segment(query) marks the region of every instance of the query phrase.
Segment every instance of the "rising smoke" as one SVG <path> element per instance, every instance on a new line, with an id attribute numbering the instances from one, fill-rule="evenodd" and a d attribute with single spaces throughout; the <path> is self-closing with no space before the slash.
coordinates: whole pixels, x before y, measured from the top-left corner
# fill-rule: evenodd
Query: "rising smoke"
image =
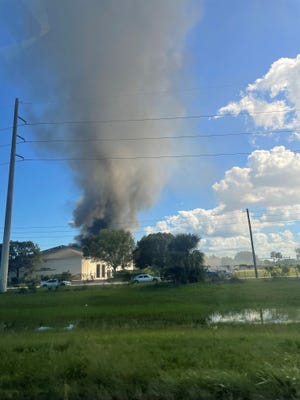
<path id="1" fill-rule="evenodd" d="M 72 160 L 68 161 L 82 195 L 75 205 L 74 214 L 74 225 L 81 228 L 83 237 L 107 227 L 133 229 L 137 226 L 137 213 L 153 204 L 168 176 L 170 161 L 151 159 L 117 159 L 171 154 L 176 151 L 170 141 L 145 140 L 115 140 L 111 139 L 147 138 L 175 135 L 178 128 L 178 122 L 162 121 L 127 121 L 131 119 L 145 119 L 153 117 L 185 113 L 174 93 L 183 61 L 183 49 L 187 35 L 196 21 L 195 13 L 189 0 L 33 0 L 15 1 L 4 1 L 16 17 L 16 25 L 9 27 L 10 32 L 14 32 L 14 44 L 9 48 L 2 49 L 10 74 L 9 78 L 18 84 L 29 99 L 37 99 L 43 101 L 37 106 L 32 106 L 28 111 L 30 118 L 36 121 L 87 121 L 83 123 L 39 127 L 39 138 L 47 139 L 58 138 L 70 139 L 70 142 L 46 144 L 56 154 Z M 92 123 L 105 120 L 114 122 Z M 25 78 L 20 79 L 20 70 Z M 128 120 L 119 123 L 114 120 Z"/>

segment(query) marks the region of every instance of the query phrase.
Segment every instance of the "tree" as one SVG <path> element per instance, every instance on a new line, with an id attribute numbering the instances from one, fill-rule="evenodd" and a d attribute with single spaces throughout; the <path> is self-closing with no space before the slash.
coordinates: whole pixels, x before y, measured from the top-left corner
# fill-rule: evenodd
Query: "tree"
<path id="1" fill-rule="evenodd" d="M 106 229 L 101 229 L 98 236 L 92 236 L 86 239 L 83 251 L 85 256 L 98 260 L 103 260 L 113 268 L 115 273 L 118 266 L 122 266 L 124 269 L 132 260 L 132 255 L 134 248 L 134 241 L 130 232 L 122 230 Z"/>
<path id="2" fill-rule="evenodd" d="M 24 275 L 28 276 L 31 275 L 41 258 L 41 254 L 39 246 L 30 241 L 18 242 L 20 241 L 10 241 L 9 254 L 9 273 L 14 273 L 16 276 L 16 278 L 19 282 L 21 269 L 24 271 Z M 2 253 L 2 243 L 0 246 L 0 253 Z"/>
<path id="3" fill-rule="evenodd" d="M 273 278 L 278 278 L 276 277 L 280 276 L 280 271 L 278 267 L 272 266 L 271 265 L 266 267 L 265 268 L 268 273 L 269 271 L 270 276 Z"/>
<path id="4" fill-rule="evenodd" d="M 138 242 L 135 250 L 133 255 L 135 264 L 139 269 L 145 268 L 149 266 L 159 269 L 161 274 L 167 263 L 169 252 L 169 246 L 170 242 L 174 239 L 173 235 L 169 233 L 163 233 L 159 232 L 161 233 L 156 233 L 145 236 Z"/>
<path id="5" fill-rule="evenodd" d="M 253 265 L 253 255 L 251 251 L 241 251 L 235 254 L 234 261 L 238 266 L 240 264 Z M 256 262 L 258 262 L 258 259 L 256 255 Z"/>
<path id="6" fill-rule="evenodd" d="M 172 240 L 169 245 L 169 251 L 168 264 L 165 273 L 177 283 L 191 283 L 199 281 L 203 276 L 204 270 L 203 266 L 204 254 L 196 249 L 200 240 L 198 236 L 194 234 L 177 234 Z"/>
<path id="7" fill-rule="evenodd" d="M 231 266 L 235 264 L 235 262 L 232 258 L 227 256 L 228 257 L 222 257 L 221 260 L 221 265 L 224 266 Z"/>
<path id="8" fill-rule="evenodd" d="M 270 257 L 274 260 L 272 261 L 276 262 L 283 258 L 282 254 L 281 253 L 281 252 L 272 251 L 270 254 Z"/>

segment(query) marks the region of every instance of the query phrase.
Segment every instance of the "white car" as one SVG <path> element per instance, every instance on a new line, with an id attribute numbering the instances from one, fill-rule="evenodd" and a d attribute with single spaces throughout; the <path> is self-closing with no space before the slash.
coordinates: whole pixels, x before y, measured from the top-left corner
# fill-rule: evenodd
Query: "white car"
<path id="1" fill-rule="evenodd" d="M 136 276 L 132 279 L 133 284 L 134 283 L 151 282 L 157 282 L 161 281 L 161 279 L 160 277 L 156 277 L 149 274 L 141 274 Z"/>
<path id="2" fill-rule="evenodd" d="M 57 279 L 50 279 L 46 281 L 41 281 L 40 283 L 40 287 L 46 287 L 50 288 L 51 287 L 55 287 L 62 286 L 71 285 L 71 282 L 69 281 L 60 281 Z"/>
<path id="3" fill-rule="evenodd" d="M 60 285 L 63 286 L 71 286 L 72 285 L 71 281 L 64 280 L 60 282 Z"/>

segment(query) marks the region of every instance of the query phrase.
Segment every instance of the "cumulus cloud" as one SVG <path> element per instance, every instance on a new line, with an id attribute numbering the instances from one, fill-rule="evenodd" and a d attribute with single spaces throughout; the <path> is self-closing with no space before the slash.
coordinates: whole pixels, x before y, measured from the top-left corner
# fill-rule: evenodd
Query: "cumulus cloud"
<path id="1" fill-rule="evenodd" d="M 152 227 L 147 228 L 146 233 L 165 231 L 173 233 L 188 232 L 196 233 L 204 239 L 201 243 L 201 249 L 210 254 L 219 254 L 223 256 L 232 256 L 240 250 L 250 250 L 249 232 L 247 217 L 245 209 L 256 210 L 263 208 L 263 212 L 252 213 L 251 218 L 255 241 L 258 245 L 257 254 L 265 257 L 273 250 L 280 251 L 284 254 L 292 255 L 297 246 L 297 238 L 292 231 L 286 229 L 287 225 L 293 225 L 300 215 L 300 155 L 282 146 L 277 146 L 270 150 L 256 150 L 251 153 L 244 168 L 235 166 L 226 172 L 224 178 L 212 185 L 218 200 L 218 207 L 211 209 L 199 208 L 187 211 L 180 211 L 175 215 L 167 217 Z M 284 231 L 280 231 L 281 227 L 285 227 Z"/>
<path id="2" fill-rule="evenodd" d="M 269 258 L 271 251 L 281 252 L 284 257 L 295 257 L 295 248 L 299 247 L 299 244 L 297 240 L 297 236 L 289 230 L 283 230 L 285 231 L 274 233 L 257 233 L 254 235 L 254 239 L 257 244 L 257 249 L 261 258 Z"/>
<path id="3" fill-rule="evenodd" d="M 220 203 L 228 210 L 255 205 L 267 207 L 296 205 L 300 203 L 300 193 L 299 189 L 300 181 L 300 155 L 282 146 L 277 146 L 270 150 L 255 150 L 248 158 L 248 163 L 246 168 L 234 167 L 225 173 L 225 177 L 221 181 L 214 184 L 213 187 Z"/>
<path id="4" fill-rule="evenodd" d="M 243 250 L 250 250 L 249 234 L 245 209 L 257 210 L 251 214 L 252 227 L 254 234 L 254 239 L 257 244 L 256 253 L 263 257 L 268 256 L 274 250 L 293 256 L 295 248 L 299 246 L 299 236 L 292 230 L 294 222 L 300 219 L 300 155 L 282 146 L 276 146 L 269 150 L 255 150 L 249 156 L 245 166 L 235 166 L 225 172 L 224 177 L 212 186 L 218 202 L 217 207 L 209 210 L 203 209 L 196 209 L 188 211 L 179 211 L 177 215 L 167 217 L 154 227 L 149 227 L 148 231 L 164 230 L 175 233 L 182 232 L 193 232 L 199 234 L 203 239 L 201 249 L 209 254 L 218 254 L 222 256 L 232 256 L 237 252 Z M 247 86 L 239 101 L 231 102 L 218 110 L 218 118 L 227 114 L 235 116 L 242 114 L 249 115 L 255 126 L 262 128 L 270 132 L 282 129 L 294 130 L 293 138 L 300 138 L 297 129 L 300 125 L 300 99 L 299 95 L 300 79 L 300 54 L 293 58 L 282 58 L 274 62 L 266 74 Z M 264 210 L 258 213 L 259 208 Z"/>
<path id="5" fill-rule="evenodd" d="M 241 93 L 241 99 L 236 102 L 231 102 L 225 106 L 219 109 L 218 114 L 221 116 L 228 114 L 236 116 L 242 113 L 248 114 L 256 125 L 265 129 L 280 129 L 285 128 L 290 129 L 294 129 L 299 126 L 300 118 L 300 100 L 299 96 L 300 78 L 300 54 L 293 58 L 282 58 L 274 62 L 267 73 L 263 77 L 258 79 L 253 83 L 248 85 L 244 93 Z"/>

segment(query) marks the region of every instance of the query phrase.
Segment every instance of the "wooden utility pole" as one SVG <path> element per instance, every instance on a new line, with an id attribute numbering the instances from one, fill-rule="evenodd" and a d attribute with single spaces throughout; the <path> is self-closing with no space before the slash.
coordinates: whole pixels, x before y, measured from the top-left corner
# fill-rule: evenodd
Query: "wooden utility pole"
<path id="1" fill-rule="evenodd" d="M 247 214 L 248 223 L 250 236 L 252 251 L 253 261 L 255 273 L 255 277 L 258 278 L 258 274 L 257 270 L 256 259 L 254 248 L 253 238 L 251 224 L 249 213 L 248 207 L 246 210 Z"/>
<path id="2" fill-rule="evenodd" d="M 17 129 L 18 121 L 18 111 L 19 101 L 16 97 L 14 111 L 14 116 L 12 134 L 12 139 L 10 160 L 9 175 L 6 206 L 5 221 L 3 239 L 1 259 L 0 282 L 0 292 L 5 293 L 7 290 L 7 279 L 8 273 L 9 253 L 10 237 L 11 225 L 12 207 L 13 199 L 14 177 L 15 166 L 16 148 Z"/>

